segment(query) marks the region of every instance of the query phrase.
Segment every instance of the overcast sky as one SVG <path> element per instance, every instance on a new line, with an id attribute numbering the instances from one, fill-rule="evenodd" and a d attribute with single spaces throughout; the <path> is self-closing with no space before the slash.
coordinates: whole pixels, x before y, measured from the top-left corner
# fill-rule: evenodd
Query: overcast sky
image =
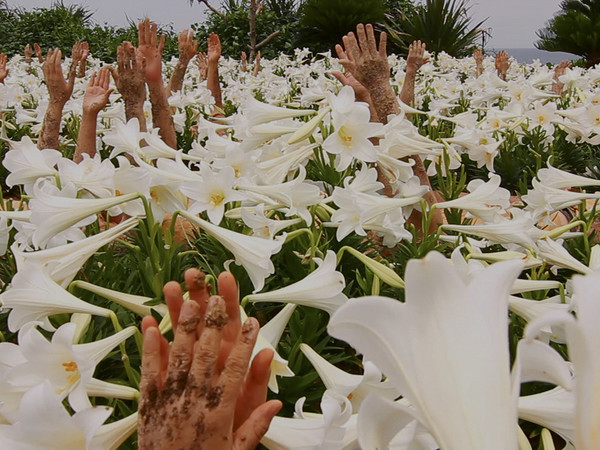
<path id="1" fill-rule="evenodd" d="M 498 48 L 533 48 L 533 44 L 537 40 L 535 31 L 542 27 L 559 9 L 560 0 L 469 0 L 471 14 L 475 22 L 488 18 L 483 26 L 491 31 L 492 37 L 486 46 Z M 176 31 L 187 27 L 192 23 L 202 21 L 204 9 L 203 5 L 195 4 L 191 7 L 188 0 L 63 0 L 65 5 L 76 4 L 84 5 L 95 12 L 93 19 L 100 23 L 106 22 L 112 25 L 123 26 L 127 24 L 127 18 L 135 19 L 146 16 L 162 24 L 172 23 Z M 47 7 L 53 2 L 49 0 L 8 0 L 9 6 L 18 6 L 26 8 Z M 211 0 L 215 7 L 220 4 L 220 0 Z"/>

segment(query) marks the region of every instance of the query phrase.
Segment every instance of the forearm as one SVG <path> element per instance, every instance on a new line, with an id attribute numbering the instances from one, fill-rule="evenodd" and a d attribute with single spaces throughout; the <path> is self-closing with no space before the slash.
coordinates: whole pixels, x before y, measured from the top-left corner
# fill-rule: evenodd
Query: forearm
<path id="1" fill-rule="evenodd" d="M 62 112 L 64 107 L 64 103 L 53 101 L 51 100 L 45 115 L 42 126 L 42 130 L 37 145 L 39 149 L 54 149 L 58 150 L 59 146 L 59 138 L 61 127 Z"/>
<path id="2" fill-rule="evenodd" d="M 401 110 L 395 93 L 388 80 L 386 80 L 369 86 L 369 91 L 372 102 L 373 105 L 380 122 L 387 123 L 387 119 L 390 114 L 400 114 Z"/>
<path id="3" fill-rule="evenodd" d="M 152 106 L 153 127 L 159 128 L 159 134 L 165 143 L 171 147 L 177 149 L 177 143 L 175 131 L 170 109 L 162 82 L 149 84 L 150 99 Z"/>
<path id="4" fill-rule="evenodd" d="M 170 78 L 167 90 L 167 95 L 171 95 L 169 93 L 181 91 L 183 83 L 188 63 L 180 60 L 177 64 Z"/>
<path id="5" fill-rule="evenodd" d="M 400 95 L 400 100 L 405 104 L 413 106 L 415 101 L 415 93 L 414 95 L 415 88 L 416 74 L 417 70 L 412 68 L 407 67 L 404 81 Z"/>
<path id="6" fill-rule="evenodd" d="M 143 102 L 132 102 L 125 100 L 125 114 L 127 122 L 133 118 L 137 118 L 139 123 L 140 131 L 147 132 L 146 121 L 143 109 Z"/>
<path id="7" fill-rule="evenodd" d="M 96 153 L 96 137 L 97 113 L 94 112 L 84 111 L 78 135 L 77 146 L 72 160 L 77 163 L 81 162 L 83 159 L 83 153 L 87 154 L 92 158 Z"/>
<path id="8" fill-rule="evenodd" d="M 210 90 L 215 101 L 215 106 L 221 109 L 223 108 L 222 96 L 221 91 L 219 76 L 218 66 L 218 62 L 209 62 L 208 68 L 207 79 L 207 86 L 209 90 Z"/>

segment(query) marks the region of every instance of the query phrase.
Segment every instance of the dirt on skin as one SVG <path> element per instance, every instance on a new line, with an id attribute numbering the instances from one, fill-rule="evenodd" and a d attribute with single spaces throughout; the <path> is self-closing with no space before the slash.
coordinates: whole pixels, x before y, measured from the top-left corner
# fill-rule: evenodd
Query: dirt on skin
<path id="1" fill-rule="evenodd" d="M 225 303 L 221 296 L 221 301 L 217 301 L 215 305 L 207 311 L 205 318 L 205 323 L 207 327 L 212 327 L 222 329 L 228 322 L 228 317 L 226 311 Z"/>

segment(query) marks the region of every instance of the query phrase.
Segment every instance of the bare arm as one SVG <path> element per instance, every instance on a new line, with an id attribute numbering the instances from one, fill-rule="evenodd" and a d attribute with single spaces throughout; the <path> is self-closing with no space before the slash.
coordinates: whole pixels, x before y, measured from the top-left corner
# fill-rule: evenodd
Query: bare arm
<path id="1" fill-rule="evenodd" d="M 127 41 L 117 48 L 117 61 L 118 71 L 111 67 L 109 68 L 113 76 L 118 90 L 124 99 L 125 107 L 125 112 L 127 121 L 133 118 L 138 118 L 141 131 L 146 131 L 146 121 L 143 110 L 144 102 L 146 98 L 146 90 L 144 77 L 145 69 L 145 61 L 143 57 L 131 43 Z"/>
<path id="2" fill-rule="evenodd" d="M 564 87 L 564 83 L 559 80 L 559 77 L 565 74 L 566 68 L 571 67 L 571 63 L 567 60 L 562 60 L 559 64 L 555 66 L 554 71 L 552 90 L 556 95 L 561 95 Z"/>
<path id="3" fill-rule="evenodd" d="M 113 90 L 109 89 L 110 81 L 110 72 L 107 67 L 103 67 L 98 72 L 93 74 L 87 87 L 83 102 L 83 112 L 81 124 L 79 131 L 77 146 L 73 158 L 74 161 L 78 163 L 83 160 L 83 153 L 87 154 L 92 158 L 96 153 L 96 126 L 98 113 L 106 106 L 109 96 Z"/>
<path id="4" fill-rule="evenodd" d="M 84 42 L 78 42 L 73 46 L 72 57 L 73 62 L 72 63 L 71 70 L 76 70 L 76 77 L 81 78 L 85 77 L 86 62 L 89 55 L 89 46 L 87 42 L 83 41 Z"/>
<path id="5" fill-rule="evenodd" d="M 222 110 L 223 108 L 222 97 L 219 76 L 218 65 L 221 54 L 221 45 L 219 37 L 217 33 L 210 33 L 208 40 L 208 48 L 207 57 L 208 61 L 207 80 L 207 86 L 215 100 L 215 106 Z"/>
<path id="6" fill-rule="evenodd" d="M 70 71 L 69 77 L 66 81 L 61 68 L 62 52 L 58 49 L 49 51 L 43 65 L 44 78 L 49 92 L 50 101 L 44 119 L 40 136 L 38 140 L 38 149 L 44 149 L 49 148 L 54 149 L 58 149 L 59 145 L 59 138 L 62 113 L 64 106 L 72 94 L 75 75 L 75 71 Z"/>
<path id="7" fill-rule="evenodd" d="M 496 56 L 495 65 L 498 75 L 502 80 L 506 80 L 506 77 L 508 70 L 510 67 L 509 55 L 506 51 L 502 50 L 503 51 L 498 52 Z"/>
<path id="8" fill-rule="evenodd" d="M 415 96 L 414 92 L 416 75 L 420 67 L 427 62 L 426 58 L 424 56 L 426 45 L 419 40 L 410 43 L 405 72 L 405 77 L 400 96 L 402 102 L 409 105 L 414 105 L 415 101 Z"/>
<path id="9" fill-rule="evenodd" d="M 477 78 L 482 75 L 483 71 L 483 53 L 481 49 L 477 48 L 473 51 L 473 56 L 476 63 L 476 76 Z"/>
<path id="10" fill-rule="evenodd" d="M 147 19 L 139 23 L 138 32 L 139 43 L 138 49 L 144 57 L 146 61 L 145 70 L 145 80 L 149 88 L 150 100 L 152 104 L 153 125 L 159 129 L 159 133 L 164 142 L 172 148 L 177 148 L 177 142 L 175 130 L 167 97 L 163 84 L 162 75 L 162 54 L 165 38 L 164 34 L 159 40 L 157 34 L 157 25 Z"/>
<path id="11" fill-rule="evenodd" d="M 5 78 L 9 75 L 9 71 L 7 68 L 7 57 L 4 53 L 0 53 L 0 83 L 4 83 Z"/>
<path id="12" fill-rule="evenodd" d="M 197 51 L 198 47 L 198 42 L 192 38 L 194 38 L 193 30 L 184 29 L 178 36 L 178 41 L 179 57 L 178 62 L 171 76 L 167 90 L 167 95 L 170 95 L 170 93 L 180 91 L 182 87 L 184 78 L 189 61 L 193 58 Z"/>

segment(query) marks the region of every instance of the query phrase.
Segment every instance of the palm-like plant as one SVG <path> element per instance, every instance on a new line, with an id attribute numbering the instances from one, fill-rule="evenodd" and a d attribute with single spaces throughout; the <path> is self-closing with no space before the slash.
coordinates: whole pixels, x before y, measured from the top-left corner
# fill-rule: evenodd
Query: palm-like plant
<path id="1" fill-rule="evenodd" d="M 480 36 L 481 26 L 485 20 L 473 25 L 472 21 L 468 14 L 469 8 L 465 0 L 426 0 L 425 4 L 408 11 L 393 11 L 387 15 L 386 28 L 393 42 L 406 52 L 410 43 L 416 40 L 420 40 L 426 44 L 428 50 L 437 53 L 443 51 L 455 57 L 465 56 L 471 52 L 476 40 Z"/>
<path id="2" fill-rule="evenodd" d="M 359 23 L 379 23 L 384 20 L 386 7 L 384 0 L 305 0 L 301 7 L 299 47 L 308 47 L 314 52 L 331 50 L 336 43 L 340 43 L 343 35 L 354 30 Z"/>
<path id="3" fill-rule="evenodd" d="M 585 57 L 588 68 L 600 62 L 600 1 L 594 0 L 565 0 L 560 4 L 561 11 L 546 23 L 546 27 L 536 32 L 540 40 L 535 44 L 537 48 L 549 51 L 562 51 Z"/>

